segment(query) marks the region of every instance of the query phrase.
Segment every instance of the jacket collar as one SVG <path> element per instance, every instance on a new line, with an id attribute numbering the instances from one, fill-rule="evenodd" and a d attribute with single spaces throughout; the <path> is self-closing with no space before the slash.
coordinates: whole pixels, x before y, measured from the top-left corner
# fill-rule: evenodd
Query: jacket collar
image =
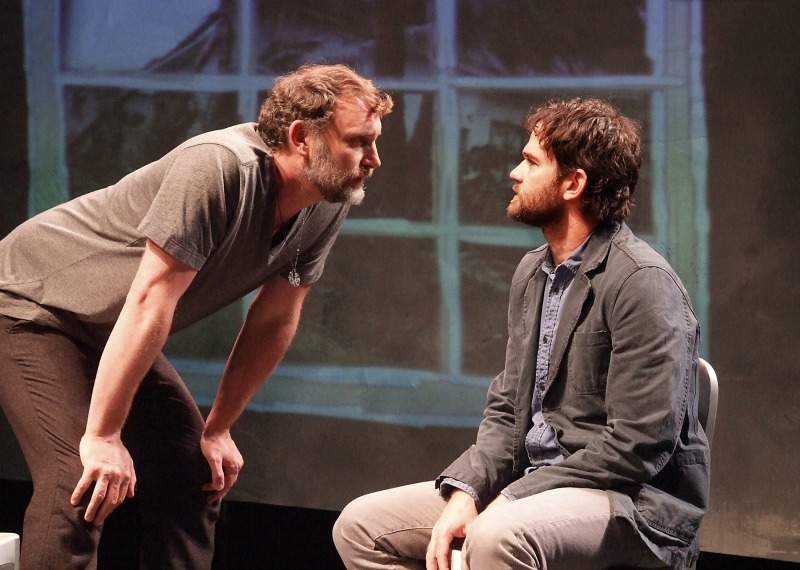
<path id="1" fill-rule="evenodd" d="M 596 227 L 592 234 L 583 257 L 583 262 L 581 266 L 580 273 L 589 274 L 596 270 L 606 262 L 610 249 L 611 244 L 615 236 L 621 232 L 630 232 L 627 226 L 624 222 L 609 222 L 607 223 L 602 223 Z"/>

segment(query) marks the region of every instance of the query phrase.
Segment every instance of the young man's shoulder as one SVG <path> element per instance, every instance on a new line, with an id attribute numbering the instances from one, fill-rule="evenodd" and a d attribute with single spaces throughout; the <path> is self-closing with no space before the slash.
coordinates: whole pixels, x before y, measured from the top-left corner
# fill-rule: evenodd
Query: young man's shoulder
<path id="1" fill-rule="evenodd" d="M 617 232 L 614 233 L 610 241 L 610 246 L 609 258 L 617 262 L 622 262 L 626 260 L 637 268 L 654 267 L 665 269 L 672 272 L 672 268 L 667 260 L 647 242 L 635 235 L 627 225 L 622 224 Z"/>

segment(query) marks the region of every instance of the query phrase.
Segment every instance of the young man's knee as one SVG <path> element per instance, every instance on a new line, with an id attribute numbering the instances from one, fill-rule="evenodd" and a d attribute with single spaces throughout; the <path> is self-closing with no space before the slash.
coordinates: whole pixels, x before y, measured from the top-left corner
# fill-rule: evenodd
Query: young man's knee
<path id="1" fill-rule="evenodd" d="M 332 533 L 334 541 L 337 546 L 345 540 L 353 540 L 355 535 L 359 534 L 360 524 L 371 511 L 369 496 L 363 496 L 355 499 L 346 505 L 335 522 Z"/>
<path id="2" fill-rule="evenodd" d="M 518 551 L 520 546 L 520 540 L 517 529 L 514 525 L 515 521 L 502 513 L 502 508 L 498 507 L 482 513 L 473 521 L 464 544 L 464 551 L 468 561 L 483 561 L 484 565 L 492 560 L 506 559 Z"/>
<path id="3" fill-rule="evenodd" d="M 502 524 L 502 520 L 491 520 L 487 517 L 484 517 L 482 512 L 471 524 L 465 543 L 471 543 L 475 546 L 484 546 L 497 545 L 499 540 L 503 540 L 507 533 L 507 529 L 506 525 Z"/>

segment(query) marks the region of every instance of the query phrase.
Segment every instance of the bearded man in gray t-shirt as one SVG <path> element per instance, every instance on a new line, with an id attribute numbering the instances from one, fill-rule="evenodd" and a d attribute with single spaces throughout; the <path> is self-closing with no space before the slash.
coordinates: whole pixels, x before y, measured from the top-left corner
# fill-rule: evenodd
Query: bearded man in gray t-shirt
<path id="1" fill-rule="evenodd" d="M 257 121 L 199 135 L 112 185 L 54 208 L 28 220 L 0 242 L 0 402 L 18 438 L 33 477 L 34 493 L 24 521 L 22 568 L 82 568 L 95 565 L 101 522 L 136 489 L 145 523 L 142 559 L 149 568 L 209 568 L 212 560 L 214 528 L 219 502 L 236 482 L 243 461 L 229 430 L 285 353 L 297 329 L 301 307 L 311 285 L 321 276 L 324 262 L 351 205 L 362 201 L 365 181 L 380 164 L 376 143 L 381 131 L 381 118 L 392 110 L 392 98 L 344 65 L 308 65 L 277 79 L 262 107 Z M 222 376 L 218 394 L 205 422 L 180 377 L 161 352 L 169 334 L 184 328 L 257 289 Z"/>

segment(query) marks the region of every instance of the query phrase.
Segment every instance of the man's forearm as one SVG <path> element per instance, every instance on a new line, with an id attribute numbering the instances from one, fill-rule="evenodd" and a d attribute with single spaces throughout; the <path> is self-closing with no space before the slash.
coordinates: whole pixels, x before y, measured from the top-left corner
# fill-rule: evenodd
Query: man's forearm
<path id="1" fill-rule="evenodd" d="M 236 342 L 226 365 L 214 403 L 207 419 L 205 433 L 218 433 L 228 431 L 239 418 L 249 402 L 274 371 L 290 345 L 297 328 L 296 323 L 286 323 L 273 327 L 262 336 L 255 325 L 251 328 L 245 324 Z"/>
<path id="2" fill-rule="evenodd" d="M 171 324 L 171 313 L 159 307 L 147 307 L 135 302 L 127 302 L 124 307 L 111 334 L 101 357 L 93 390 L 86 430 L 86 434 L 101 437 L 120 433 L 128 414 L 135 394 L 142 380 L 166 341 Z"/>
<path id="3" fill-rule="evenodd" d="M 165 343 L 170 330 L 173 316 L 178 300 L 191 282 L 196 272 L 175 259 L 148 240 L 138 270 L 117 320 L 101 357 L 93 389 L 86 434 L 103 437 L 120 433 L 128 414 L 134 396 L 143 378 Z"/>
<path id="4" fill-rule="evenodd" d="M 309 286 L 293 287 L 281 276 L 275 276 L 262 285 L 250 305 L 247 316 L 237 338 L 225 368 L 218 392 L 206 422 L 204 436 L 213 436 L 227 432 L 237 420 L 260 387 L 271 375 L 286 352 L 297 330 L 303 301 L 309 290 Z"/>

